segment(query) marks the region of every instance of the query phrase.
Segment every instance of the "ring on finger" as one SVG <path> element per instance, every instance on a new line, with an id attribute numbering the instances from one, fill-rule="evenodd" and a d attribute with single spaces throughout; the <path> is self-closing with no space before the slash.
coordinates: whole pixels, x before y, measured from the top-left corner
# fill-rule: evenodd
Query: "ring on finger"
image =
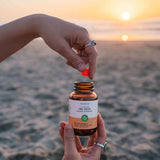
<path id="1" fill-rule="evenodd" d="M 107 144 L 107 142 L 108 144 L 107 139 L 104 144 L 103 144 L 96 142 L 95 141 L 95 145 L 100 146 L 103 150 L 105 153 Z"/>
<path id="2" fill-rule="evenodd" d="M 91 41 L 83 47 L 86 48 L 90 46 L 95 46 L 96 45 L 96 41 L 94 40 Z"/>

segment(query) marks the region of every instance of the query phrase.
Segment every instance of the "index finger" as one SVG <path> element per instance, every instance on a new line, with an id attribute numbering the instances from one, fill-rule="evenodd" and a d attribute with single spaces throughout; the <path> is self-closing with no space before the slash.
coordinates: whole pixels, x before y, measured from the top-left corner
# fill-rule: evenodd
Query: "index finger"
<path id="1" fill-rule="evenodd" d="M 95 47 L 93 46 L 89 46 L 85 48 L 85 51 L 88 56 L 89 60 L 89 67 L 90 71 L 89 74 L 89 78 L 92 79 L 94 78 L 94 75 L 96 71 L 97 65 L 97 55 L 98 55 Z"/>

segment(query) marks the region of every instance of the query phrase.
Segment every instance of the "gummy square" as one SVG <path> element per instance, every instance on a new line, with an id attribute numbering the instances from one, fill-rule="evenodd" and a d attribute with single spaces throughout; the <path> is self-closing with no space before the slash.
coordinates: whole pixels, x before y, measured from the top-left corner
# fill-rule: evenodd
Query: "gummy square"
<path id="1" fill-rule="evenodd" d="M 81 71 L 81 75 L 88 77 L 89 75 L 89 70 L 90 69 L 86 68 L 85 69 L 82 73 Z"/>

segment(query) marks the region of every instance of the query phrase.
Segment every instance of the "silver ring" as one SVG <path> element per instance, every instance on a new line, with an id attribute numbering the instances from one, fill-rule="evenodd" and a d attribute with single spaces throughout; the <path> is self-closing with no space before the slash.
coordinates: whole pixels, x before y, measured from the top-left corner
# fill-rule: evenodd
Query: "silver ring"
<path id="1" fill-rule="evenodd" d="M 104 144 L 103 144 L 96 142 L 95 141 L 95 145 L 100 146 L 103 150 L 105 153 L 107 144 L 107 142 L 108 144 L 107 139 Z"/>
<path id="2" fill-rule="evenodd" d="M 86 44 L 84 48 L 91 46 L 95 46 L 96 44 L 95 40 L 90 41 L 88 44 Z"/>

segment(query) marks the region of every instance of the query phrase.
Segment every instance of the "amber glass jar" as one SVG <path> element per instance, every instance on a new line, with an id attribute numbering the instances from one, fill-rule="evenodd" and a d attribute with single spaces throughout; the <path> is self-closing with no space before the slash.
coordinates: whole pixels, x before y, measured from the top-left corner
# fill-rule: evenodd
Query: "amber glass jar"
<path id="1" fill-rule="evenodd" d="M 69 123 L 73 126 L 75 134 L 76 135 L 83 136 L 87 136 L 92 135 L 95 131 L 96 133 L 97 125 L 97 121 L 98 103 L 98 97 L 96 93 L 94 91 L 94 83 L 92 82 L 75 82 L 74 85 L 74 92 L 71 93 L 69 97 Z"/>

